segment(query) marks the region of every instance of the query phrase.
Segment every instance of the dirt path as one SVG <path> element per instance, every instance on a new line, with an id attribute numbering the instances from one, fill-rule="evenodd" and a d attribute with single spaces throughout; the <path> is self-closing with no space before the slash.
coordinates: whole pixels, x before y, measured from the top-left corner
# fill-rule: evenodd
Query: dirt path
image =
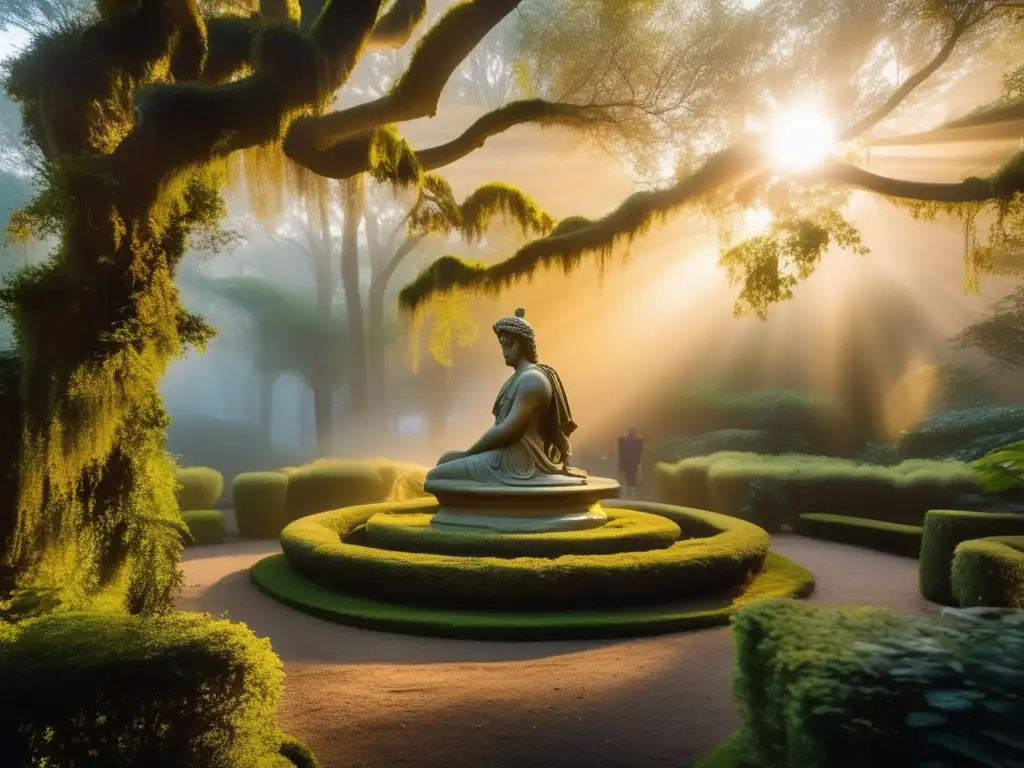
<path id="1" fill-rule="evenodd" d="M 209 612 L 247 623 L 259 636 L 268 636 L 287 667 L 286 691 L 280 718 L 282 726 L 307 742 L 325 768 L 558 768 L 686 766 L 723 739 L 737 724 L 737 712 L 730 693 L 732 638 L 727 628 L 626 641 L 584 641 L 529 643 L 490 643 L 409 637 L 352 629 L 300 614 L 262 595 L 248 581 L 247 567 L 278 548 L 275 542 L 229 544 L 188 550 L 184 567 L 187 585 L 180 604 L 183 609 Z M 938 612 L 918 595 L 916 561 L 793 536 L 775 536 L 772 548 L 813 570 L 819 584 L 812 601 L 882 605 L 909 612 Z"/>

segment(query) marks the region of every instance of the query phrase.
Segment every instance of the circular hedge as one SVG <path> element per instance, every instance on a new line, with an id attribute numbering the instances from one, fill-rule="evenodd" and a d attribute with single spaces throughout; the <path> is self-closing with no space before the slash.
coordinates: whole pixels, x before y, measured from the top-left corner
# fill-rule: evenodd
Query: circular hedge
<path id="1" fill-rule="evenodd" d="M 769 553 L 760 572 L 741 589 L 700 598 L 670 600 L 654 604 L 589 609 L 512 611 L 506 610 L 426 607 L 377 600 L 335 590 L 317 583 L 296 572 L 281 553 L 258 561 L 250 570 L 250 579 L 265 594 L 296 609 L 323 619 L 361 628 L 425 636 L 479 640 L 534 641 L 645 636 L 724 625 L 737 610 L 759 600 L 782 597 L 804 597 L 814 590 L 814 576 L 803 567 L 774 553 Z"/>
<path id="2" fill-rule="evenodd" d="M 682 536 L 679 524 L 663 516 L 623 509 L 607 510 L 608 522 L 601 527 L 582 530 L 544 533 L 496 533 L 469 529 L 461 530 L 431 526 L 432 515 L 428 513 L 377 513 L 366 522 L 366 536 L 372 546 L 394 551 L 468 556 L 489 556 L 503 558 L 532 557 L 555 558 L 570 554 L 583 555 L 634 552 L 669 548 Z"/>
<path id="3" fill-rule="evenodd" d="M 767 532 L 750 523 L 715 513 L 651 503 L 617 501 L 604 505 L 611 509 L 626 509 L 660 515 L 675 523 L 692 538 L 685 538 L 664 549 L 606 554 L 571 554 L 555 558 L 525 557 L 513 559 L 395 551 L 373 547 L 365 524 L 377 514 L 428 514 L 437 509 L 436 500 L 429 498 L 407 502 L 363 505 L 316 514 L 291 523 L 281 533 L 282 552 L 293 570 L 319 584 L 352 595 L 420 606 L 559 609 L 630 604 L 691 597 L 739 589 L 763 568 L 770 541 Z"/>

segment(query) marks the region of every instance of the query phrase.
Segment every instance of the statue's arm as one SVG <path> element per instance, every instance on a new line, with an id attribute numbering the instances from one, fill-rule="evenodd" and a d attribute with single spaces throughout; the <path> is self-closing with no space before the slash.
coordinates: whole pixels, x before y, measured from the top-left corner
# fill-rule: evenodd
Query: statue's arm
<path id="1" fill-rule="evenodd" d="M 508 416 L 501 422 L 492 426 L 466 451 L 466 455 L 473 455 L 500 448 L 510 444 L 522 437 L 530 423 L 531 418 L 537 410 L 544 407 L 551 397 L 550 385 L 544 375 L 534 371 L 530 371 L 523 374 L 518 384 L 514 401 Z"/>

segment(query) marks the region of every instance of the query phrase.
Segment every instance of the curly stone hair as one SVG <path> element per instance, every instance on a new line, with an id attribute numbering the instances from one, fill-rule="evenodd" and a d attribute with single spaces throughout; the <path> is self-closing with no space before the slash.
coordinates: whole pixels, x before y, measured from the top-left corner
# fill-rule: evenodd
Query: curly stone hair
<path id="1" fill-rule="evenodd" d="M 524 355 L 530 363 L 537 364 L 539 359 L 538 355 L 535 330 L 525 319 L 525 308 L 517 308 L 513 317 L 502 318 L 494 323 L 493 330 L 500 340 L 503 335 L 513 336 L 525 344 Z"/>

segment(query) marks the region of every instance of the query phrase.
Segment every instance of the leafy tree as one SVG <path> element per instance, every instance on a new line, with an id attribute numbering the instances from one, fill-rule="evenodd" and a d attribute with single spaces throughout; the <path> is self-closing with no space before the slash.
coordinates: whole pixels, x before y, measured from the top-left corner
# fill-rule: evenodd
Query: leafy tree
<path id="1" fill-rule="evenodd" d="M 1024 285 L 1019 285 L 1014 291 L 997 302 L 989 313 L 963 330 L 954 340 L 959 348 L 975 348 L 992 358 L 994 362 L 1000 366 L 1011 370 L 1024 368 Z"/>
<path id="2" fill-rule="evenodd" d="M 970 70 L 992 43 L 1019 33 L 1022 4 L 992 0 L 859 0 L 852 2 L 766 0 L 749 9 L 735 3 L 663 2 L 642 3 L 641 14 L 620 14 L 599 33 L 579 34 L 576 14 L 537 15 L 536 25 L 547 31 L 526 58 L 540 94 L 559 93 L 591 67 L 602 65 L 609 76 L 589 78 L 581 99 L 614 103 L 615 94 L 635 91 L 645 80 L 649 45 L 674 63 L 675 119 L 652 122 L 649 144 L 677 144 L 678 179 L 666 186 L 636 193 L 607 215 L 530 242 L 503 261 L 488 265 L 472 264 L 452 256 L 441 257 L 401 292 L 400 302 L 413 311 L 435 295 L 459 289 L 495 291 L 553 265 L 572 270 L 587 257 L 604 263 L 616 248 L 650 228 L 657 219 L 689 209 L 713 215 L 723 240 L 722 263 L 740 289 L 736 311 L 764 316 L 773 303 L 786 300 L 832 246 L 865 253 L 859 234 L 840 212 L 852 189 L 862 189 L 899 201 L 920 219 L 950 213 L 964 220 L 969 280 L 992 264 L 993 253 L 1018 241 L 1024 222 L 1024 153 L 1016 155 L 991 176 L 952 183 L 913 182 L 876 175 L 845 159 L 829 161 L 805 173 L 785 174 L 774 167 L 762 137 L 745 130 L 744 119 L 767 114 L 768 101 L 786 102 L 799 93 L 817 89 L 833 114 L 848 116 L 837 132 L 840 142 L 854 149 L 901 109 L 921 104 L 934 88 Z M 1020 75 L 1010 77 L 1001 103 L 946 128 L 946 140 L 954 129 L 1000 125 L 1024 117 L 1024 104 L 1015 93 Z M 731 225 L 741 211 L 758 204 L 768 209 L 772 219 L 766 232 L 735 244 Z M 897 57 L 907 76 L 890 85 L 882 66 Z M 683 20 L 692 37 L 662 32 L 664 21 Z M 987 240 L 977 233 L 984 210 L 994 219 Z M 557 57 L 550 52 L 567 49 L 570 39 L 580 39 L 577 56 Z M 664 78 L 646 77 L 647 88 L 656 92 Z M 589 0 L 571 0 L 569 7 L 595 9 Z M 586 19 L 596 26 L 602 17 L 594 12 Z M 738 46 L 748 54 L 734 56 Z"/>

